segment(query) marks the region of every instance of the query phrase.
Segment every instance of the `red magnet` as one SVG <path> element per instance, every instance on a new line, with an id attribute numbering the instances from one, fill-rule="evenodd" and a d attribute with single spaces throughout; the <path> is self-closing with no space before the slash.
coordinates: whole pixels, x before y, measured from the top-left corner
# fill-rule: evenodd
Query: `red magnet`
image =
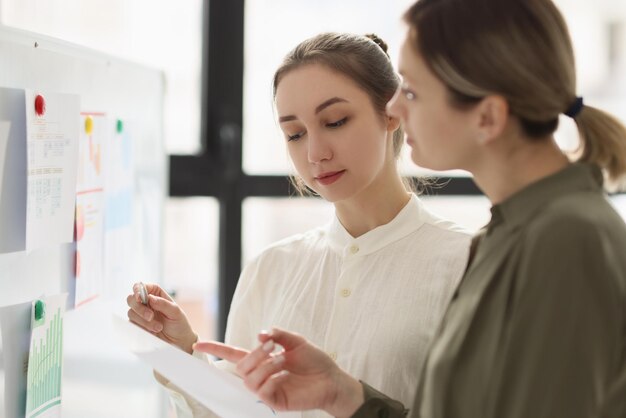
<path id="1" fill-rule="evenodd" d="M 43 96 L 38 94 L 35 98 L 35 111 L 37 115 L 38 116 L 42 116 L 45 114 L 46 106 L 45 100 Z"/>

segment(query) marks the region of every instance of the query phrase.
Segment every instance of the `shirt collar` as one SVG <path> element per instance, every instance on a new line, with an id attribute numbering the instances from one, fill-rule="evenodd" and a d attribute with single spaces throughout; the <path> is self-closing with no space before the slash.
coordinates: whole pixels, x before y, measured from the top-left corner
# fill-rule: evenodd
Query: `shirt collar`
<path id="1" fill-rule="evenodd" d="M 379 226 L 357 238 L 352 237 L 341 223 L 335 214 L 332 221 L 326 226 L 326 231 L 329 243 L 332 249 L 336 252 L 344 256 L 363 256 L 374 252 L 408 235 L 422 226 L 429 215 L 416 195 L 412 195 L 410 200 L 400 212 L 389 223 Z"/>
<path id="2" fill-rule="evenodd" d="M 581 163 L 573 163 L 562 170 L 538 181 L 528 186 L 501 203 L 493 206 L 491 210 L 492 217 L 487 227 L 487 231 L 500 224 L 505 224 L 509 227 L 514 228 L 527 222 L 541 209 L 548 205 L 554 199 L 577 191 L 600 191 L 603 187 L 603 175 L 599 167 L 593 164 Z"/>

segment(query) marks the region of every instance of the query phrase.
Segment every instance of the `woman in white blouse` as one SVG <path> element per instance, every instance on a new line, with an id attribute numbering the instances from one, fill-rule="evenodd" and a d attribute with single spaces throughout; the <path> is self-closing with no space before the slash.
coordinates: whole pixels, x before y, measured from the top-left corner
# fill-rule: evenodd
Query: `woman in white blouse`
<path id="1" fill-rule="evenodd" d="M 298 332 L 323 349 L 347 372 L 395 398 L 408 403 L 414 398 L 422 361 L 432 337 L 466 264 L 471 237 L 452 224 L 429 213 L 416 196 L 408 191 L 398 171 L 397 161 L 404 138 L 398 119 L 387 115 L 384 107 L 396 90 L 399 82 L 386 51 L 386 44 L 377 37 L 327 33 L 305 40 L 289 53 L 274 77 L 274 95 L 279 124 L 284 134 L 289 153 L 299 177 L 298 182 L 335 205 L 336 215 L 328 225 L 276 242 L 243 269 L 230 310 L 226 335 L 226 343 L 248 349 L 255 347 L 259 330 L 277 326 Z M 128 299 L 130 320 L 190 353 L 197 336 L 190 326 L 184 313 L 158 285 L 148 285 L 149 306 L 141 305 L 137 285 Z M 211 416 L 191 399 L 173 394 L 180 415 Z M 306 417 L 329 416 L 319 410 L 302 413 Z"/>

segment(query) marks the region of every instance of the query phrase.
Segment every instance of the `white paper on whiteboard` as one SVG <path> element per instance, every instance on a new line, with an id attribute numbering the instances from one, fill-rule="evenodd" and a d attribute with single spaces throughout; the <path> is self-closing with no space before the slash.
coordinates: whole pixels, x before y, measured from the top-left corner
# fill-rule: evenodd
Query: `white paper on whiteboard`
<path id="1" fill-rule="evenodd" d="M 121 338 L 132 352 L 145 361 L 175 385 L 215 413 L 224 418 L 272 418 L 276 417 L 287 418 L 301 417 L 301 413 L 289 412 L 276 412 L 265 405 L 246 389 L 241 379 L 226 371 L 222 370 L 207 362 L 201 360 L 165 342 L 117 315 L 113 315 L 114 326 Z"/>
<path id="2" fill-rule="evenodd" d="M 28 173 L 27 178 L 26 249 L 30 250 L 46 246 L 73 242 L 77 174 L 78 166 L 78 141 L 80 129 L 80 98 L 76 95 L 45 93 L 46 106 L 45 115 L 36 115 L 34 103 L 38 94 L 32 90 L 25 90 L 26 132 L 27 137 Z"/>
<path id="3" fill-rule="evenodd" d="M 27 377 L 26 371 L 27 369 L 31 336 L 30 322 L 31 312 L 31 301 L 18 304 L 0 307 L 0 330 L 2 337 L 2 357 L 5 377 L 4 392 L 4 417 L 21 417 L 25 416 Z"/>

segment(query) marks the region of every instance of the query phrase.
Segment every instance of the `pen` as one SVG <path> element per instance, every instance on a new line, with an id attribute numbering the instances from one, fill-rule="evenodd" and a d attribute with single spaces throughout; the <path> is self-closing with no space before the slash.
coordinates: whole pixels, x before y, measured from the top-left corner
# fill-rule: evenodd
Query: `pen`
<path id="1" fill-rule="evenodd" d="M 147 305 L 148 303 L 148 294 L 144 284 L 142 283 L 144 282 L 140 282 L 139 285 L 139 292 L 142 304 Z"/>

